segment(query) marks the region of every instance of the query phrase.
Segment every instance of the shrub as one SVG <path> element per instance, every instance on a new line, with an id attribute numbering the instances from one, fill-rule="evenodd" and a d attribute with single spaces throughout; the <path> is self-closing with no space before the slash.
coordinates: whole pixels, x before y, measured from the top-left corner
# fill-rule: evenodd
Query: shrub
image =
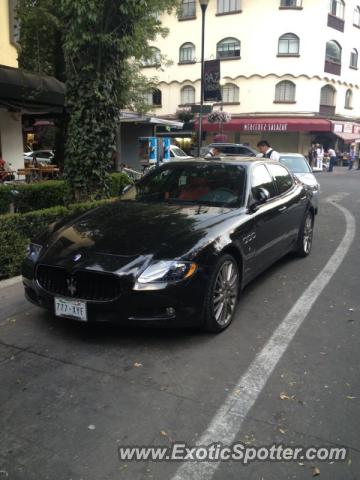
<path id="1" fill-rule="evenodd" d="M 0 186 L 0 215 L 9 213 L 11 204 L 13 204 L 16 212 L 23 213 L 34 211 L 67 204 L 68 192 L 67 184 L 61 180 L 53 180 L 44 182 L 29 184 L 18 184 L 4 185 Z M 125 173 L 117 172 L 111 175 L 111 183 L 110 194 L 112 197 L 120 195 L 124 187 L 132 181 Z"/>
<path id="2" fill-rule="evenodd" d="M 104 200 L 71 205 L 67 207 L 63 206 L 54 207 L 47 209 L 20 214 L 21 213 L 9 214 L 0 216 L 0 275 L 13 276 L 20 273 L 22 259 L 24 258 L 27 244 L 35 237 L 42 233 L 52 223 L 67 217 L 80 214 L 105 203 L 114 200 Z"/>
<path id="3" fill-rule="evenodd" d="M 129 176 L 124 173 L 121 172 L 111 173 L 111 189 L 110 193 L 111 197 L 115 197 L 121 195 L 124 188 L 126 186 L 131 183 L 132 183 L 132 181 L 129 177 Z"/>

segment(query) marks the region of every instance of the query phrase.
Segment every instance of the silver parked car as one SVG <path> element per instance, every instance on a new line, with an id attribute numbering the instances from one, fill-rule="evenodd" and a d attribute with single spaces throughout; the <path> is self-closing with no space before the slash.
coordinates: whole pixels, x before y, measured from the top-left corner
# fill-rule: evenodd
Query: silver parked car
<path id="1" fill-rule="evenodd" d="M 190 156 L 181 149 L 175 145 L 171 145 L 170 148 L 170 157 L 171 161 L 178 160 L 188 160 L 194 158 Z"/>
<path id="2" fill-rule="evenodd" d="M 35 161 L 35 157 L 38 163 L 46 165 L 47 164 L 51 164 L 54 162 L 54 158 L 55 154 L 53 150 L 36 150 L 38 151 L 24 152 L 24 162 L 33 165 Z"/>
<path id="3" fill-rule="evenodd" d="M 294 153 L 280 153 L 279 161 L 292 171 L 295 176 L 303 183 L 307 185 L 312 189 L 313 193 L 313 202 L 316 214 L 318 213 L 320 198 L 320 185 L 317 180 L 313 173 L 311 168 L 306 158 L 302 154 Z"/>

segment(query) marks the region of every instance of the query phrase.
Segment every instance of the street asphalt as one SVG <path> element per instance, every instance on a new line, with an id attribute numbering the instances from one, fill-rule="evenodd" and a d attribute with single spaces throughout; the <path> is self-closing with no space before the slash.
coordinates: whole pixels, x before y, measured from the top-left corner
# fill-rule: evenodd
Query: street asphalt
<path id="1" fill-rule="evenodd" d="M 191 330 L 131 329 L 108 325 L 89 325 L 55 318 L 24 300 L 21 283 L 0 288 L 0 479 L 21 480 L 171 480 L 180 466 L 179 462 L 120 462 L 117 452 L 119 446 L 167 446 L 178 440 L 194 446 L 251 363 L 307 287 L 322 270 L 343 239 L 347 226 L 343 213 L 327 198 L 332 197 L 355 217 L 357 228 L 360 229 L 360 172 L 337 167 L 333 173 L 317 173 L 322 189 L 320 211 L 316 221 L 313 249 L 309 257 L 302 259 L 287 256 L 243 290 L 233 325 L 218 336 Z M 273 480 L 322 478 L 326 480 L 356 480 L 360 478 L 360 275 L 360 243 L 357 235 L 344 260 L 316 301 L 276 366 L 236 435 L 236 441 L 256 446 L 268 446 L 279 443 L 289 446 L 345 446 L 349 455 L 345 462 L 255 462 L 246 466 L 238 462 L 222 462 L 214 472 L 214 480 Z M 193 478 L 207 480 L 207 476 Z"/>

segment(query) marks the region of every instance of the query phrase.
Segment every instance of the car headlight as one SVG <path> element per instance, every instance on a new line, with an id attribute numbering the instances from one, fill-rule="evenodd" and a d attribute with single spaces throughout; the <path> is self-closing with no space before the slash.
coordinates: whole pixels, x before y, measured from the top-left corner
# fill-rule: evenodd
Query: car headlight
<path id="1" fill-rule="evenodd" d="M 43 247 L 40 245 L 34 243 L 30 243 L 27 247 L 26 252 L 26 258 L 31 260 L 31 261 L 35 262 L 37 261 L 39 257 Z"/>
<path id="2" fill-rule="evenodd" d="M 193 276 L 197 269 L 197 265 L 193 262 L 160 260 L 152 264 L 142 272 L 135 283 L 134 290 L 158 290 L 166 288 L 170 284 L 176 283 L 189 278 Z"/>

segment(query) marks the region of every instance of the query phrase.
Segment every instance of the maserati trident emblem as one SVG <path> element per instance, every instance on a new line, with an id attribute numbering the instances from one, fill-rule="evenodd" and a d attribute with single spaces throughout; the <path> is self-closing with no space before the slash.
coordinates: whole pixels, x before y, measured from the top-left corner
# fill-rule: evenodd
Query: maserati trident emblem
<path id="1" fill-rule="evenodd" d="M 73 257 L 73 261 L 75 262 L 79 261 L 82 257 L 82 254 L 79 253 L 77 254 Z"/>
<path id="2" fill-rule="evenodd" d="M 66 280 L 68 290 L 72 297 L 76 292 L 77 288 L 75 279 L 73 277 L 70 278 Z"/>

